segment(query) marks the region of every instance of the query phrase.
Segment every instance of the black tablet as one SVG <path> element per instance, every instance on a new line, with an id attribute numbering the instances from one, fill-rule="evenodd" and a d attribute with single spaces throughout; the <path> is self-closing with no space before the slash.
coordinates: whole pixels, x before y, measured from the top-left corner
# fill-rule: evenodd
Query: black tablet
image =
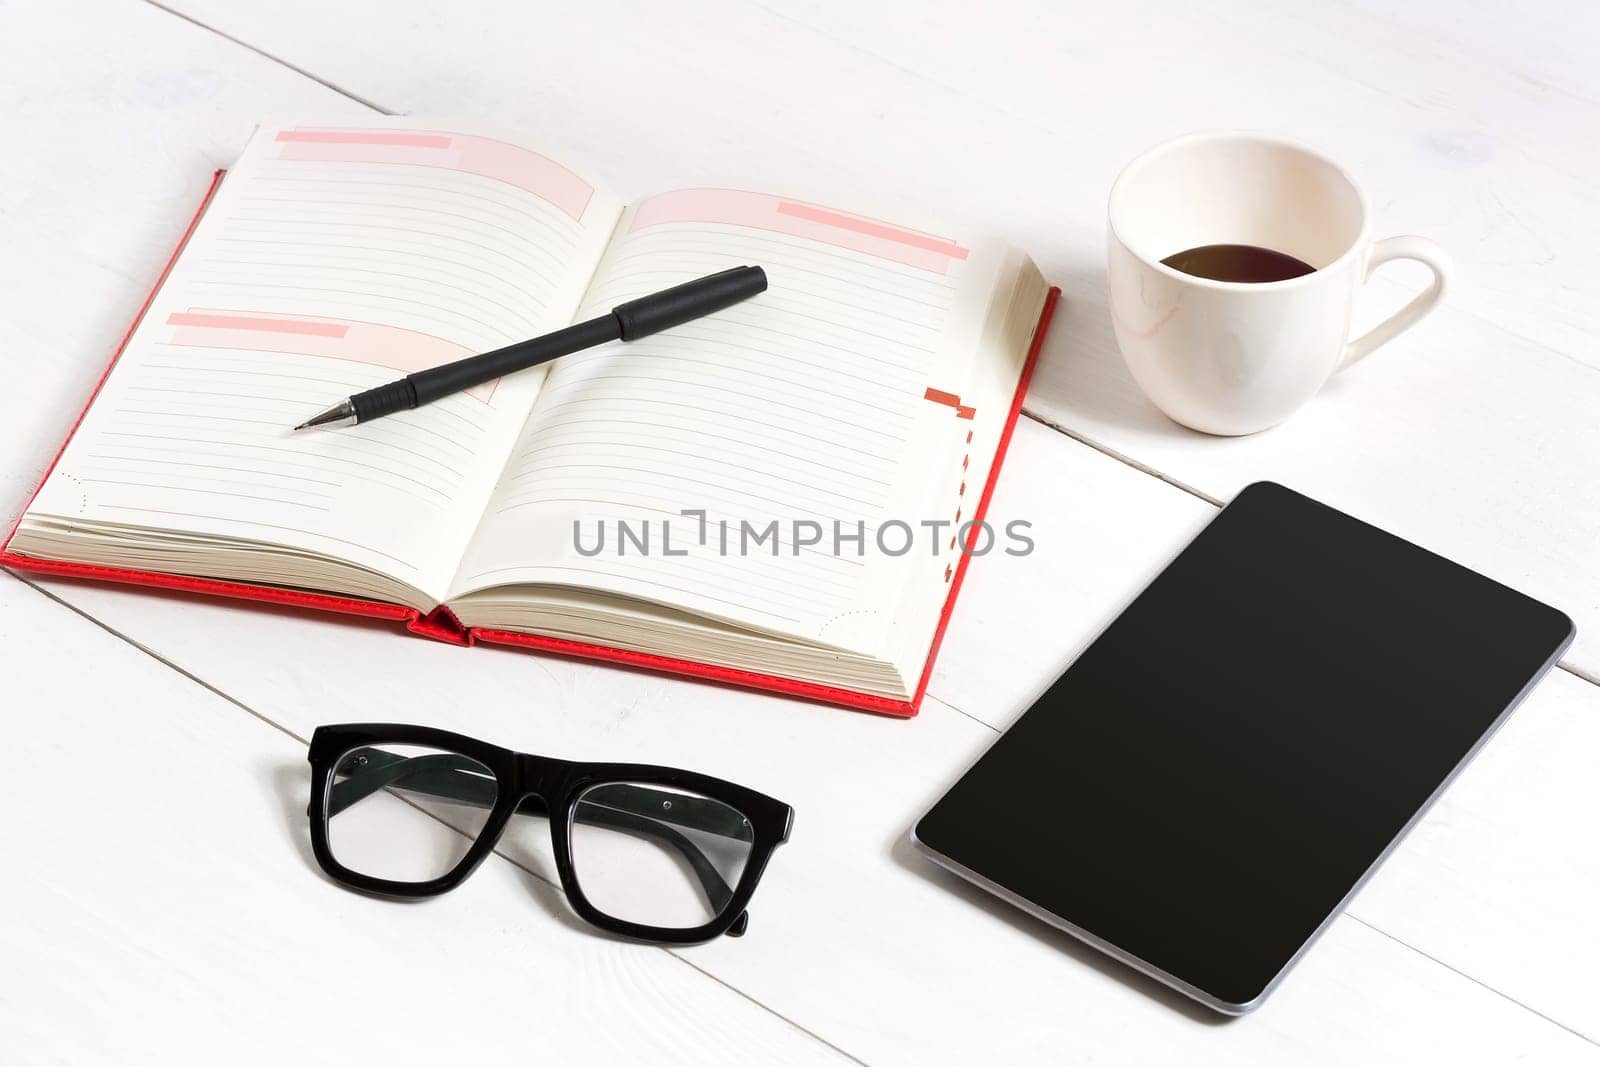
<path id="1" fill-rule="evenodd" d="M 1262 482 L 1244 489 L 1084 652 L 916 825 L 913 840 L 931 859 L 1218 1011 L 1237 1014 L 1257 1006 L 1438 794 L 1571 642 L 1574 624 L 1558 610 L 1281 486 Z"/>

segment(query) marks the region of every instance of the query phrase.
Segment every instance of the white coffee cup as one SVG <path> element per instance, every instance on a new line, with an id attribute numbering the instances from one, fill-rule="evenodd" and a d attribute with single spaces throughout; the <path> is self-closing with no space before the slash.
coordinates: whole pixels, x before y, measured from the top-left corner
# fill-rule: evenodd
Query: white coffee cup
<path id="1" fill-rule="evenodd" d="M 1114 183 L 1109 202 L 1108 289 L 1117 340 L 1132 375 L 1151 400 L 1174 420 L 1210 434 L 1243 436 L 1278 424 L 1310 400 L 1334 373 L 1353 364 L 1422 319 L 1441 297 L 1451 270 L 1447 256 L 1434 242 L 1414 235 L 1371 240 L 1369 201 L 1342 168 L 1318 153 L 1289 142 L 1247 133 L 1192 134 L 1160 145 L 1131 162 Z M 1225 282 L 1194 276 L 1163 265 L 1161 260 L 1181 251 L 1212 244 L 1248 244 L 1291 255 L 1316 269 L 1311 274 L 1269 283 Z M 1362 336 L 1349 341 L 1355 292 L 1377 266 L 1394 259 L 1416 259 L 1432 269 L 1433 282 L 1400 310 Z"/>

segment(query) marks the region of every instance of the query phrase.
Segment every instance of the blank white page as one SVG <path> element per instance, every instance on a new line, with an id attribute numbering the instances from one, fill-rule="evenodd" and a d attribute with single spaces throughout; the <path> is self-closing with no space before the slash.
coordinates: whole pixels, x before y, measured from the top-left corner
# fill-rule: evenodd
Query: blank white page
<path id="1" fill-rule="evenodd" d="M 290 427 L 348 395 L 418 370 L 534 336 L 569 323 L 622 209 L 619 202 L 561 164 L 481 130 L 392 118 L 354 127 L 302 125 L 261 127 L 229 175 L 29 514 L 82 522 L 140 526 L 272 543 L 355 562 L 440 598 L 540 386 L 543 371 L 526 372 L 366 426 L 293 434 Z"/>
<path id="2" fill-rule="evenodd" d="M 685 190 L 649 199 L 626 212 L 579 315 L 600 314 L 616 304 L 733 265 L 760 264 L 769 276 L 769 291 L 726 311 L 632 343 L 616 343 L 565 358 L 554 368 L 461 569 L 454 592 L 520 582 L 552 582 L 605 590 L 679 607 L 744 626 L 868 652 L 882 638 L 888 609 L 912 567 L 936 576 L 945 566 L 927 533 L 907 557 L 833 550 L 834 523 L 873 542 L 881 523 L 894 516 L 913 524 L 930 515 L 936 487 L 952 478 L 971 427 L 956 400 L 969 377 L 1004 256 L 999 245 L 954 239 L 783 197 L 733 190 Z M 674 556 L 662 554 L 659 524 L 652 554 L 617 550 L 614 538 L 593 558 L 575 550 L 573 524 L 591 549 L 600 521 L 671 522 Z M 777 520 L 779 542 L 738 555 L 740 522 L 760 531 Z M 826 533 L 819 545 L 796 545 L 793 521 L 816 522 Z M 731 524 L 733 552 L 721 552 L 723 520 Z M 679 515 L 684 508 L 706 512 L 704 545 L 698 519 Z"/>

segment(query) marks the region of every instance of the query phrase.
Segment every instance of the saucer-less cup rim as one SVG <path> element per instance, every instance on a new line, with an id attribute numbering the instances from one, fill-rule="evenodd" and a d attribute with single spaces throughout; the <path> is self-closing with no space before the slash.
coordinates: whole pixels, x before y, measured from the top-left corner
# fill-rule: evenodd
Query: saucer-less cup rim
<path id="1" fill-rule="evenodd" d="M 1219 131 L 1192 133 L 1162 142 L 1144 151 L 1125 166 L 1114 182 L 1108 204 L 1108 224 L 1113 235 L 1124 248 L 1148 268 L 1188 285 L 1231 293 L 1278 292 L 1319 283 L 1319 277 L 1340 269 L 1362 254 L 1371 242 L 1371 214 L 1366 193 L 1344 168 L 1321 152 L 1289 139 L 1244 131 Z M 1224 145 L 1230 143 L 1263 146 L 1293 152 L 1324 167 L 1346 185 L 1358 204 L 1360 223 L 1358 230 L 1340 253 L 1328 262 L 1303 275 L 1275 282 L 1236 282 L 1211 279 L 1177 270 L 1161 262 L 1163 255 L 1150 249 L 1147 242 L 1131 239 L 1123 222 L 1127 212 L 1125 203 L 1132 183 L 1143 171 L 1174 153 L 1191 150 L 1200 145 Z M 1173 249 L 1164 254 L 1170 255 L 1183 249 Z"/>

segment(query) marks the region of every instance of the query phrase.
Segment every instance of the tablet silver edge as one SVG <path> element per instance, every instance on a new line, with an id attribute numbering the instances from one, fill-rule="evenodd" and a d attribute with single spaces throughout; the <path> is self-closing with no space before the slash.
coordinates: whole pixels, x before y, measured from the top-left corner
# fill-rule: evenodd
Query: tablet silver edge
<path id="1" fill-rule="evenodd" d="M 1568 636 L 1480 736 L 1351 887 L 1348 892 L 1255 997 L 1244 1003 L 1229 1003 L 1128 952 L 1036 904 L 932 848 L 918 838 L 915 823 L 908 834 L 911 845 L 927 859 L 1053 927 L 1066 932 L 1091 947 L 1215 1011 L 1233 1017 L 1251 1012 L 1262 1004 L 1338 916 L 1344 912 L 1348 904 L 1463 770 L 1535 687 L 1557 663 L 1575 639 L 1576 627 L 1570 617 L 1563 614 L 1568 624 Z M 987 747 L 973 766 L 988 753 Z"/>

